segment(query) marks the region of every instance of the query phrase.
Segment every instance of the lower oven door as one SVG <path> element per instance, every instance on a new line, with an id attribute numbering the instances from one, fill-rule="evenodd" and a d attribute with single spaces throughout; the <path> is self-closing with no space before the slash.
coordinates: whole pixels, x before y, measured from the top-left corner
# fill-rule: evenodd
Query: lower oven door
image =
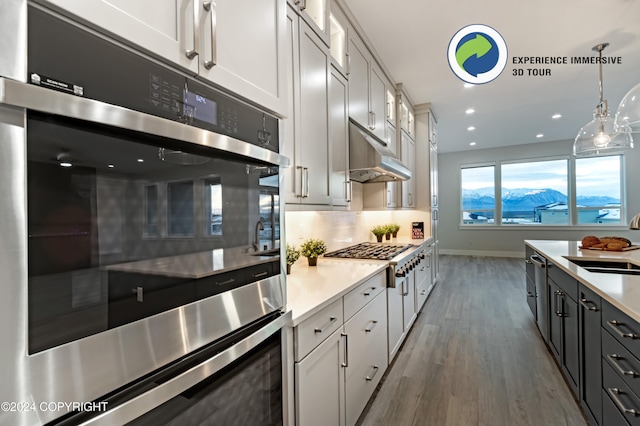
<path id="1" fill-rule="evenodd" d="M 178 426 L 201 425 L 280 425 L 284 423 L 283 370 L 286 354 L 283 328 L 291 319 L 291 312 L 275 317 L 268 316 L 218 343 L 198 351 L 177 362 L 163 368 L 113 394 L 92 403 L 96 410 L 87 410 L 69 415 L 51 424 L 62 425 L 174 425 Z"/>

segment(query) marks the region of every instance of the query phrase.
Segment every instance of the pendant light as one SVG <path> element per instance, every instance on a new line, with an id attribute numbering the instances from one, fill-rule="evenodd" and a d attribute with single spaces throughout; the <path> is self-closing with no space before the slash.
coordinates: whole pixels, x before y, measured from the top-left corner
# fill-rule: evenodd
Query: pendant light
<path id="1" fill-rule="evenodd" d="M 607 101 L 603 99 L 602 56 L 602 51 L 610 44 L 606 43 L 601 43 L 591 49 L 599 53 L 599 83 L 600 101 L 594 112 L 594 119 L 581 128 L 575 139 L 573 149 L 574 155 L 579 156 L 589 156 L 603 154 L 612 154 L 633 147 L 633 141 L 630 132 L 624 132 L 616 131 L 613 118 L 609 116 L 608 105 Z"/>
<path id="2" fill-rule="evenodd" d="M 617 110 L 615 117 L 615 127 L 617 131 L 629 133 L 640 133 L 640 84 L 637 84 L 624 96 Z"/>

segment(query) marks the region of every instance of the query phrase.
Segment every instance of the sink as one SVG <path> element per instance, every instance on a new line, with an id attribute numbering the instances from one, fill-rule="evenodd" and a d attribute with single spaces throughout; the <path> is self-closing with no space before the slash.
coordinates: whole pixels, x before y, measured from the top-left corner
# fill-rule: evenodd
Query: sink
<path id="1" fill-rule="evenodd" d="M 572 259 L 568 259 L 573 263 L 585 269 L 590 272 L 601 273 L 608 273 L 630 275 L 640 275 L 640 266 L 629 262 L 621 261 L 600 261 L 594 260 Z"/>

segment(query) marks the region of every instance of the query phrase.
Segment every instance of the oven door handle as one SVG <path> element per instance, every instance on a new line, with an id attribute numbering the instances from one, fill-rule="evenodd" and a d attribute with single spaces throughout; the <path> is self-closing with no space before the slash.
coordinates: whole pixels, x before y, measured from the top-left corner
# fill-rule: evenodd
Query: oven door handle
<path id="1" fill-rule="evenodd" d="M 216 373 L 234 361 L 238 359 L 256 347 L 265 340 L 291 322 L 293 314 L 289 311 L 255 332 L 230 347 L 188 370 L 154 388 L 123 403 L 89 420 L 81 425 L 103 426 L 110 426 L 116 424 L 125 424 L 141 416 L 147 412 L 159 406 Z"/>

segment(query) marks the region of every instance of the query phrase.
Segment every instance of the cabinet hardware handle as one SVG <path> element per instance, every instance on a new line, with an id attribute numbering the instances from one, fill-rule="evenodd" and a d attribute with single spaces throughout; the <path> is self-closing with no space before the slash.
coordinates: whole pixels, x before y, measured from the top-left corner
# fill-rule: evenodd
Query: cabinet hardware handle
<path id="1" fill-rule="evenodd" d="M 598 307 L 591 301 L 588 300 L 584 298 L 581 298 L 580 300 L 580 304 L 586 309 L 590 311 L 596 312 L 599 311 Z M 593 306 L 586 305 L 589 303 L 593 304 Z"/>
<path id="2" fill-rule="evenodd" d="M 525 259 L 525 263 L 528 264 L 533 264 L 533 262 L 529 259 Z"/>
<path id="3" fill-rule="evenodd" d="M 351 59 L 349 51 L 345 52 L 346 60 L 346 74 L 349 75 L 350 75 L 351 67 Z"/>
<path id="4" fill-rule="evenodd" d="M 268 275 L 268 272 L 265 271 L 265 272 L 258 273 L 253 275 L 254 278 L 258 278 Z"/>
<path id="5" fill-rule="evenodd" d="M 302 198 L 304 197 L 304 167 L 302 166 L 296 166 L 296 170 L 300 170 L 300 191 L 299 196 L 297 192 L 295 197 Z"/>
<path id="6" fill-rule="evenodd" d="M 376 290 L 376 287 L 374 286 L 369 289 L 371 290 L 369 290 L 362 294 L 365 296 L 370 296 L 372 291 Z"/>
<path id="7" fill-rule="evenodd" d="M 314 333 L 321 333 L 334 322 L 338 319 L 337 318 L 333 316 L 331 316 L 328 322 L 321 328 L 314 328 Z"/>
<path id="8" fill-rule="evenodd" d="M 304 198 L 308 198 L 310 194 L 310 188 L 309 169 L 306 167 L 304 167 L 305 179 L 306 185 L 306 189 L 305 193 Z"/>
<path id="9" fill-rule="evenodd" d="M 640 337 L 634 333 L 625 333 L 617 327 L 619 327 L 626 324 L 623 323 L 616 320 L 610 320 L 612 321 L 607 321 L 611 329 L 615 331 L 618 335 L 624 338 L 636 339 Z"/>
<path id="10" fill-rule="evenodd" d="M 143 295 L 144 290 L 143 287 L 138 286 L 138 287 L 132 289 L 132 293 L 135 294 L 136 294 L 136 298 L 137 302 L 143 302 L 144 294 Z"/>
<path id="11" fill-rule="evenodd" d="M 386 105 L 387 103 L 387 114 L 386 118 L 389 119 L 391 118 L 391 102 L 387 102 Z"/>
<path id="12" fill-rule="evenodd" d="M 402 281 L 402 295 L 404 296 L 408 296 L 409 294 L 409 286 L 407 281 L 406 279 Z M 404 291 L 405 285 L 406 282 L 407 284 L 407 290 L 406 292 Z"/>
<path id="13" fill-rule="evenodd" d="M 345 186 L 345 201 L 350 202 L 352 201 L 352 181 L 350 180 L 344 182 Z"/>
<path id="14" fill-rule="evenodd" d="M 531 293 L 533 292 L 528 291 L 527 294 L 528 297 L 536 297 L 535 294 Z"/>
<path id="15" fill-rule="evenodd" d="M 564 311 L 559 310 L 558 306 L 560 305 L 558 302 L 558 297 L 563 297 L 564 295 L 565 294 L 561 291 L 557 291 L 557 289 L 554 293 L 555 311 L 555 315 L 559 317 L 566 317 L 569 315 L 563 312 Z"/>
<path id="16" fill-rule="evenodd" d="M 637 410 L 628 408 L 623 404 L 618 395 L 625 393 L 617 388 L 607 388 L 608 393 L 618 407 L 623 413 L 627 413 L 636 416 L 640 415 L 640 414 Z"/>
<path id="17" fill-rule="evenodd" d="M 632 370 L 624 370 L 618 361 L 620 360 L 624 360 L 625 358 L 616 354 L 608 354 L 607 357 L 612 365 L 614 366 L 619 373 L 623 375 L 627 375 L 633 377 L 637 377 L 639 373 L 637 373 Z"/>
<path id="18" fill-rule="evenodd" d="M 302 3 L 302 5 L 300 5 L 300 11 L 304 11 L 305 10 L 307 6 L 306 4 L 306 0 L 304 0 Z"/>
<path id="19" fill-rule="evenodd" d="M 345 338 L 345 342 L 344 351 L 345 359 L 344 357 L 345 362 L 342 363 L 342 367 L 346 368 L 349 366 L 348 357 L 348 335 L 344 333 L 341 333 L 341 337 L 343 337 Z"/>
<path id="20" fill-rule="evenodd" d="M 375 112 L 372 112 L 372 121 L 373 129 L 371 130 L 375 130 L 376 128 L 376 116 Z"/>
<path id="21" fill-rule="evenodd" d="M 427 290 L 425 289 L 421 291 L 421 295 L 424 296 L 427 292 Z"/>
<path id="22" fill-rule="evenodd" d="M 371 376 L 367 376 L 364 378 L 368 381 L 372 381 L 376 375 L 379 370 L 379 367 L 375 365 L 373 367 L 374 370 L 372 375 Z"/>
<path id="23" fill-rule="evenodd" d="M 210 48 L 211 58 L 204 61 L 204 66 L 206 69 L 210 69 L 214 67 L 217 62 L 217 16 L 216 3 L 213 1 L 206 1 L 202 4 L 205 10 L 210 13 L 211 17 L 211 50 Z"/>
<path id="24" fill-rule="evenodd" d="M 363 331 L 367 332 L 370 332 L 375 328 L 378 323 L 378 321 L 376 320 L 371 320 L 371 321 L 373 325 L 369 328 L 367 328 Z"/>
<path id="25" fill-rule="evenodd" d="M 185 53 L 188 59 L 193 59 L 199 55 L 200 43 L 200 30 L 199 15 L 200 17 L 199 0 L 193 0 L 193 20 L 194 24 L 193 35 L 193 49 L 187 49 Z"/>
<path id="26" fill-rule="evenodd" d="M 530 256 L 530 259 L 533 264 L 541 268 L 546 268 L 547 266 L 542 260 L 539 256 L 534 254 Z"/>
<path id="27" fill-rule="evenodd" d="M 232 278 L 222 282 L 216 282 L 216 285 L 225 285 L 230 284 L 236 281 Z"/>

